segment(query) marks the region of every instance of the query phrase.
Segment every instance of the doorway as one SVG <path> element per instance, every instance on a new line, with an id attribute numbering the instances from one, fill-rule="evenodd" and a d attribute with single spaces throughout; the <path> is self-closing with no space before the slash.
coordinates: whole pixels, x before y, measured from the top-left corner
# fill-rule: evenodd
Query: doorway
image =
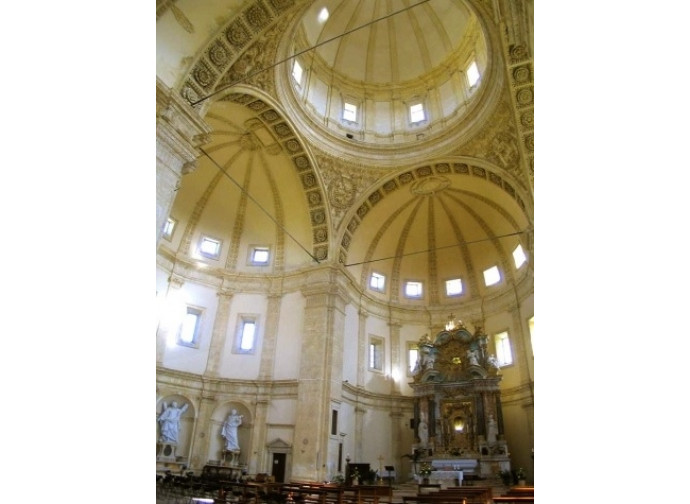
<path id="1" fill-rule="evenodd" d="M 273 453 L 272 468 L 272 476 L 274 477 L 274 481 L 280 483 L 284 483 L 286 466 L 286 453 Z"/>

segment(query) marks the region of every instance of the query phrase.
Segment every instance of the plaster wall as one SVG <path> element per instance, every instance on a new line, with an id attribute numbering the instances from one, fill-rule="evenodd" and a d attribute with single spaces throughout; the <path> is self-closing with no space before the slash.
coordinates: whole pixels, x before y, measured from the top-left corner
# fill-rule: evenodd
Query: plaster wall
<path id="1" fill-rule="evenodd" d="M 180 312 L 174 314 L 175 319 L 173 323 L 175 329 L 171 329 L 167 332 L 166 343 L 163 365 L 168 368 L 197 374 L 201 374 L 205 371 L 211 339 L 211 334 L 217 306 L 217 297 L 215 289 L 189 281 L 187 281 L 178 289 L 172 286 L 168 294 L 167 302 L 173 304 L 172 309 L 176 312 Z M 198 347 L 191 347 L 178 344 L 177 337 L 182 318 L 186 312 L 188 306 L 193 307 L 202 311 L 197 342 Z M 170 316 L 169 311 L 165 316 Z"/>
<path id="2" fill-rule="evenodd" d="M 264 338 L 266 315 L 266 296 L 255 294 L 236 294 L 233 298 L 227 331 L 226 341 L 219 367 L 220 376 L 226 378 L 256 380 L 258 377 Z M 249 354 L 242 354 L 233 352 L 240 322 L 242 315 L 257 315 L 257 331 L 255 335 L 255 350 Z"/>
<path id="3" fill-rule="evenodd" d="M 299 379 L 299 374 L 303 333 L 305 300 L 300 293 L 290 293 L 282 296 L 280 318 L 277 329 L 274 368 L 274 378 L 279 380 L 288 379 Z"/>

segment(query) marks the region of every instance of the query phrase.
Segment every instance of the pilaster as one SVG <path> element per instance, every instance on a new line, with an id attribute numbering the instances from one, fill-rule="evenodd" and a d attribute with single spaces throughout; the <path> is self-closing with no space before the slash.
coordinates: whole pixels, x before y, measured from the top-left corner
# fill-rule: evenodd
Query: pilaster
<path id="1" fill-rule="evenodd" d="M 262 346 L 261 363 L 260 362 L 259 380 L 270 380 L 273 378 L 275 358 L 276 339 L 282 301 L 282 296 L 278 295 L 268 295 L 268 301 L 266 323 L 264 334 L 264 342 Z"/>
<path id="2" fill-rule="evenodd" d="M 294 442 L 295 446 L 292 470 L 292 478 L 297 479 L 321 481 L 327 476 L 326 471 L 329 446 L 330 406 L 334 380 L 340 381 L 341 375 L 334 376 L 336 365 L 342 365 L 342 344 L 335 341 L 342 338 L 346 297 L 340 292 L 333 277 L 334 271 L 327 272 L 322 269 L 303 291 L 306 301 L 303 333 L 304 333 L 298 385 L 296 425 Z"/>
<path id="3" fill-rule="evenodd" d="M 203 467 L 209 459 L 210 433 L 206 430 L 212 425 L 211 416 L 217 404 L 217 400 L 213 394 L 206 392 L 202 392 L 199 408 L 199 413 L 195 421 L 194 432 L 189 460 L 190 462 L 190 469 L 196 474 L 200 473 Z"/>
<path id="4" fill-rule="evenodd" d="M 184 283 L 183 279 L 175 275 L 171 275 L 163 304 L 164 305 L 160 316 L 158 328 L 156 336 L 156 364 L 162 366 L 168 341 L 174 339 L 177 328 L 181 320 L 182 315 L 178 312 L 182 309 L 179 305 L 180 294 L 180 290 Z"/>
<path id="5" fill-rule="evenodd" d="M 267 452 L 266 448 L 267 440 L 267 421 L 268 401 L 264 399 L 257 399 L 255 406 L 254 418 L 253 423 L 254 427 L 252 435 L 251 447 L 250 451 L 251 455 L 248 458 L 250 462 L 249 472 L 253 473 L 266 472 L 270 475 L 272 468 L 267 466 L 269 462 L 266 460 Z"/>
<path id="6" fill-rule="evenodd" d="M 169 215 L 175 196 L 183 175 L 192 171 L 195 167 L 195 161 L 199 156 L 198 147 L 209 141 L 211 128 L 199 117 L 198 112 L 189 105 L 171 89 L 167 87 L 157 79 L 156 86 L 156 221 L 156 245 L 160 241 L 164 225 Z"/>
<path id="7" fill-rule="evenodd" d="M 355 408 L 355 455 L 354 462 L 360 462 L 363 455 L 364 417 L 366 410 L 364 407 L 358 405 Z"/>
<path id="8" fill-rule="evenodd" d="M 391 356 L 391 371 L 393 374 L 397 368 L 397 377 L 394 373 L 394 378 L 392 381 L 392 388 L 391 393 L 394 395 L 401 395 L 401 382 L 404 376 L 406 376 L 406 368 L 404 360 L 401 358 L 400 345 L 400 334 L 401 324 L 394 322 L 390 322 L 389 325 Z"/>
<path id="9" fill-rule="evenodd" d="M 218 299 L 218 305 L 212 331 L 205 376 L 212 377 L 217 377 L 220 362 L 226 343 L 228 329 L 228 325 L 232 302 L 233 292 L 224 289 L 217 293 Z"/>
<path id="10" fill-rule="evenodd" d="M 367 361 L 366 322 L 368 314 L 366 310 L 360 308 L 358 315 L 358 340 L 357 353 L 358 357 L 357 368 L 357 387 L 365 387 L 365 373 Z"/>

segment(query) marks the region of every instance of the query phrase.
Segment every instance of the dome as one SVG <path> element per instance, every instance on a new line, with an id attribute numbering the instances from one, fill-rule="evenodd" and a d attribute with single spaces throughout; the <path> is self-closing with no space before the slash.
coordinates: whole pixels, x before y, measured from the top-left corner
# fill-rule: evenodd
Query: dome
<path id="1" fill-rule="evenodd" d="M 500 48 L 499 28 L 476 2 L 453 0 L 422 1 L 412 4 L 399 2 L 327 0 L 319 2 L 250 3 L 241 9 L 206 10 L 188 19 L 196 28 L 217 26 L 215 35 L 197 47 L 179 47 L 179 65 L 193 63 L 177 87 L 179 95 L 202 113 L 209 132 L 193 170 L 183 177 L 169 215 L 177 222 L 175 234 L 160 243 L 164 256 L 180 266 L 225 278 L 229 275 L 272 278 L 326 264 L 340 266 L 355 287 L 373 303 L 404 308 L 478 312 L 486 300 L 531 293 L 533 207 L 530 168 L 532 102 L 510 97 L 531 95 L 531 66 L 517 58 L 507 63 Z M 170 10 L 158 22 L 159 39 L 165 39 L 168 52 L 160 56 L 159 75 L 165 75 L 165 64 L 174 67 L 175 34 L 184 28 Z M 418 100 L 425 106 L 426 120 L 416 123 L 409 121 L 408 107 Z M 270 250 L 270 264 L 258 266 L 249 259 L 256 246 Z M 205 237 L 219 243 L 217 256 L 209 259 L 199 248 Z M 343 103 L 357 105 L 356 121 L 343 119 Z M 470 86 L 466 72 L 471 61 L 476 63 L 480 78 Z M 528 262 L 517 263 L 513 254 L 525 253 Z M 487 270 L 498 276 L 496 284 L 486 280 Z M 303 74 L 295 76 L 294 62 L 298 62 Z M 410 284 L 421 292 L 409 294 Z"/>
<path id="2" fill-rule="evenodd" d="M 285 57 L 289 62 L 281 71 L 285 89 L 292 88 L 292 96 L 283 95 L 300 123 L 300 129 L 329 140 L 329 147 L 346 155 L 354 141 L 360 149 L 357 156 L 370 155 L 379 163 L 381 148 L 388 152 L 404 147 L 418 151 L 420 143 L 436 140 L 454 129 L 452 142 L 477 121 L 482 112 L 478 105 L 487 81 L 492 78 L 489 43 L 478 18 L 465 2 L 448 0 L 421 1 L 411 5 L 393 2 L 354 2 L 343 0 L 313 2 L 301 17 L 285 49 Z"/>

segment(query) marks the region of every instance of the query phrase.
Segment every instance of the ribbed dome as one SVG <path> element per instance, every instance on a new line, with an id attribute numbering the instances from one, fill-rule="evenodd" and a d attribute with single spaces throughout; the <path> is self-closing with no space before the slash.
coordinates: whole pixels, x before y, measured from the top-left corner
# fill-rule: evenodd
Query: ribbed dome
<path id="1" fill-rule="evenodd" d="M 292 41 L 286 55 L 296 61 L 283 69 L 292 85 L 295 111 L 300 108 L 311 121 L 304 128 L 318 130 L 317 135 L 329 135 L 337 139 L 347 138 L 369 146 L 382 147 L 416 143 L 436 138 L 468 117 L 489 76 L 488 42 L 478 18 L 462 1 L 442 0 L 407 2 L 329 0 L 313 3 L 305 12 L 292 35 Z M 412 106 L 423 107 L 422 118 L 412 116 Z M 304 74 L 291 74 L 294 64 L 299 65 Z M 356 110 L 350 116 L 345 113 L 346 105 Z"/>
<path id="2" fill-rule="evenodd" d="M 320 72 L 328 68 L 333 74 L 327 77 L 386 87 L 405 85 L 422 76 L 427 76 L 447 63 L 461 48 L 469 27 L 476 21 L 463 2 L 443 0 L 407 2 L 334 0 L 314 3 L 301 21 L 307 47 L 295 46 L 298 51 L 314 46 L 314 60 Z M 328 17 L 324 22 L 319 21 L 319 14 L 328 11 Z"/>

